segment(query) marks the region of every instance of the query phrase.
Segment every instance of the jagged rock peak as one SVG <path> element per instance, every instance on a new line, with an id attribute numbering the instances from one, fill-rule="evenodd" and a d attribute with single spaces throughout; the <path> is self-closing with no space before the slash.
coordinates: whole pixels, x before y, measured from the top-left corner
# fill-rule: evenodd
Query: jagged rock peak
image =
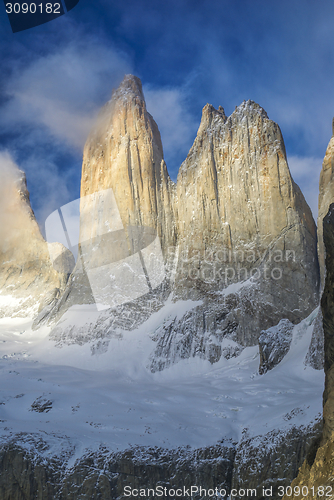
<path id="1" fill-rule="evenodd" d="M 0 317 L 15 315 L 25 316 L 33 313 L 43 300 L 44 295 L 51 291 L 64 288 L 67 277 L 62 270 L 57 270 L 52 266 L 48 246 L 41 234 L 30 203 L 25 174 L 8 158 L 8 167 L 1 165 L 2 182 L 0 188 L 0 211 L 1 215 L 0 234 L 0 295 L 8 296 L 8 306 L 0 306 Z"/>
<path id="2" fill-rule="evenodd" d="M 268 119 L 268 117 L 267 113 L 259 104 L 252 100 L 249 100 L 245 101 L 245 100 L 238 106 L 236 106 L 235 111 L 231 114 L 234 115 L 243 115 L 241 116 L 250 115 L 256 113 L 263 117 L 264 118 Z"/>
<path id="3" fill-rule="evenodd" d="M 202 111 L 202 116 L 200 125 L 198 131 L 198 136 L 203 134 L 207 134 L 208 130 L 212 128 L 216 128 L 222 126 L 226 122 L 227 118 L 224 110 L 220 105 L 217 111 L 214 106 L 208 103 L 204 107 Z"/>
<path id="4" fill-rule="evenodd" d="M 130 74 L 125 76 L 123 80 L 117 89 L 112 92 L 112 100 L 137 100 L 141 101 L 145 103 L 145 99 L 143 93 L 141 80 L 137 77 Z"/>
<path id="5" fill-rule="evenodd" d="M 219 106 L 218 110 L 214 108 L 214 106 L 208 103 L 204 106 L 204 107 L 202 111 L 202 118 L 204 117 L 208 117 L 217 115 L 223 119 L 226 120 L 226 115 L 223 107 L 221 106 Z"/>
<path id="6" fill-rule="evenodd" d="M 222 133 L 221 127 L 225 124 L 229 128 L 239 127 L 242 121 L 247 118 L 253 121 L 257 120 L 259 117 L 263 122 L 265 120 L 271 126 L 273 126 L 278 129 L 282 148 L 285 156 L 285 149 L 283 139 L 280 133 L 278 125 L 270 120 L 265 110 L 257 103 L 251 100 L 247 100 L 242 102 L 239 106 L 236 106 L 235 110 L 228 118 L 226 115 L 223 107 L 219 106 L 218 110 L 214 108 L 211 104 L 206 104 L 202 111 L 202 117 L 197 136 L 202 136 L 215 129 L 217 133 Z"/>

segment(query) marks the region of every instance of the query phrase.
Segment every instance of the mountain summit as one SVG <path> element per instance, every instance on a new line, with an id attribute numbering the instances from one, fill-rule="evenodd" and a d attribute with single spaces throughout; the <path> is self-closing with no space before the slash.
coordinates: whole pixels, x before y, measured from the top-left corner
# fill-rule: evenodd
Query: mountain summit
<path id="1" fill-rule="evenodd" d="M 110 308 L 80 331 L 80 339 L 85 329 L 85 338 L 113 336 L 120 324 L 132 329 L 166 304 L 167 297 L 174 302 L 191 300 L 194 306 L 183 315 L 179 314 L 163 323 L 155 335 L 156 348 L 151 357 L 151 371 L 159 370 L 184 358 L 199 356 L 215 362 L 222 356 L 238 355 L 245 346 L 256 344 L 261 332 L 286 319 L 295 324 L 304 318 L 317 306 L 319 278 L 316 243 L 316 229 L 311 212 L 299 188 L 292 179 L 287 162 L 283 138 L 278 125 L 269 119 L 262 107 L 252 101 L 244 102 L 227 118 L 222 107 L 217 110 L 208 103 L 204 108 L 196 139 L 180 169 L 176 185 L 170 179 L 163 156 L 163 149 L 157 124 L 147 111 L 140 80 L 129 74 L 113 93 L 111 99 L 102 109 L 85 145 L 82 170 L 80 232 L 85 265 L 80 258 L 64 293 L 48 320 L 59 320 L 72 305 L 94 303 L 89 276 L 97 273 L 89 270 L 106 264 L 106 252 L 114 255 L 108 258 L 125 266 L 129 257 L 139 249 L 136 267 L 131 267 L 123 287 L 135 287 L 149 278 L 146 258 L 155 258 L 151 250 L 141 253 L 146 245 L 138 240 L 140 231 L 153 231 L 159 238 L 164 265 L 157 274 L 165 279 L 154 279 L 143 294 L 135 291 L 136 300 L 127 301 L 118 280 L 121 267 L 103 268 L 99 275 L 104 298 L 120 294 L 125 298 L 122 307 Z M 55 338 L 75 338 L 76 327 L 63 322 L 54 329 Z M 116 229 L 119 233 L 109 252 L 106 240 L 116 238 Z M 103 245 L 97 243 L 92 235 L 103 234 Z M 109 192 L 112 199 L 102 200 Z"/>
<path id="2" fill-rule="evenodd" d="M 28 316 L 37 312 L 38 308 L 42 308 L 59 296 L 66 283 L 69 270 L 65 260 L 70 258 L 64 247 L 60 244 L 48 245 L 42 236 L 30 204 L 25 173 L 21 171 L 8 159 L 2 169 L 0 192 L 0 204 L 1 214 L 0 235 L 1 239 L 0 246 L 0 317 L 7 316 Z M 61 254 L 54 267 L 50 255 L 56 257 Z"/>

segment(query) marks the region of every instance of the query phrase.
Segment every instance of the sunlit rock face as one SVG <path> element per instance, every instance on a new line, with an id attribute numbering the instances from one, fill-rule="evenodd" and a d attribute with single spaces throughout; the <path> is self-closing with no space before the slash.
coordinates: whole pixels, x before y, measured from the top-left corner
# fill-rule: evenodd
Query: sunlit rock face
<path id="1" fill-rule="evenodd" d="M 283 268 L 286 293 L 293 287 L 295 297 L 289 297 L 291 309 L 299 309 L 301 301 L 312 295 L 317 278 L 315 243 L 316 229 L 310 210 L 300 190 L 292 179 L 287 163 L 283 139 L 278 125 L 269 119 L 265 111 L 253 101 L 243 102 L 228 119 L 221 107 L 218 111 L 209 105 L 205 106 L 197 136 L 185 162 L 181 166 L 177 182 L 178 232 L 178 243 L 181 253 L 185 248 L 186 254 L 200 255 L 202 262 L 206 249 L 216 252 L 208 256 L 218 263 L 228 262 L 235 271 L 236 276 L 232 278 L 233 272 L 222 274 L 222 283 L 217 278 L 213 283 L 220 289 L 228 282 L 241 281 L 251 270 L 266 262 L 271 271 L 275 263 L 285 260 Z M 182 281 L 181 286 L 187 286 L 187 282 Z"/>
<path id="2" fill-rule="evenodd" d="M 62 289 L 66 282 L 68 274 L 62 265 L 56 270 L 52 265 L 47 244 L 42 236 L 30 204 L 25 174 L 8 161 L 1 171 L 0 196 L 0 210 L 1 214 L 0 233 L 0 316 L 10 316 L 14 315 L 23 316 L 32 315 L 49 292 Z"/>
<path id="3" fill-rule="evenodd" d="M 212 329 L 244 345 L 253 344 L 258 337 L 260 329 L 268 328 L 278 323 L 280 319 L 287 318 L 294 323 L 304 317 L 317 305 L 319 280 L 316 250 L 316 229 L 311 212 L 299 188 L 293 181 L 287 163 L 283 139 L 278 125 L 269 119 L 265 111 L 253 101 L 244 102 L 227 118 L 222 108 L 216 109 L 209 105 L 205 106 L 197 136 L 186 160 L 181 166 L 177 181 L 178 263 L 175 286 L 176 296 L 184 298 L 203 298 L 211 303 L 206 306 L 206 314 L 214 302 L 224 314 L 223 322 L 220 314 L 213 312 L 207 320 Z M 248 282 L 248 286 L 241 288 L 236 292 L 228 287 L 237 282 Z M 228 298 L 218 296 L 223 289 Z"/>
<path id="4" fill-rule="evenodd" d="M 85 144 L 81 184 L 79 257 L 65 292 L 57 303 L 51 315 L 41 315 L 49 321 L 58 320 L 72 305 L 95 304 L 98 310 L 105 309 L 102 321 L 87 325 L 87 338 L 114 334 L 113 329 L 99 326 L 107 321 L 133 328 L 163 306 L 168 296 L 174 302 L 192 300 L 193 306 L 161 323 L 161 327 L 153 334 L 156 346 L 150 361 L 151 371 L 161 370 L 181 359 L 198 356 L 214 362 L 223 357 L 237 356 L 244 346 L 256 344 L 261 331 L 270 328 L 285 318 L 295 324 L 305 317 L 317 306 L 319 277 L 316 247 L 316 228 L 309 208 L 300 190 L 291 177 L 287 163 L 283 139 L 278 125 L 268 119 L 266 112 L 253 101 L 243 102 L 228 118 L 221 107 L 217 110 L 210 105 L 205 105 L 197 137 L 179 172 L 176 185 L 170 180 L 164 160 L 158 127 L 147 111 L 140 80 L 128 74 L 101 111 L 98 121 Z M 56 333 L 66 340 L 67 330 L 60 333 Z M 72 339 L 75 328 L 70 327 Z"/>
<path id="5" fill-rule="evenodd" d="M 161 285 L 165 278 L 165 267 L 168 263 L 168 249 L 175 247 L 176 229 L 173 201 L 175 187 L 168 174 L 164 160 L 160 134 L 156 123 L 147 111 L 140 80 L 130 75 L 125 77 L 119 88 L 113 92 L 112 98 L 101 110 L 95 127 L 88 138 L 84 150 L 81 182 L 79 256 L 65 292 L 50 316 L 58 318 L 71 306 L 87 304 L 96 304 L 98 310 L 119 307 L 148 294 L 152 299 L 152 291 Z M 161 306 L 161 291 L 153 299 Z M 113 311 L 118 317 L 120 311 Z M 170 292 L 165 290 L 163 296 Z"/>
<path id="6" fill-rule="evenodd" d="M 323 162 L 319 185 L 318 218 L 317 231 L 318 229 L 318 252 L 322 287 L 323 289 L 325 278 L 325 256 L 323 236 L 323 220 L 327 213 L 330 205 L 334 202 L 334 134 L 329 142 Z M 334 119 L 333 121 L 333 135 L 334 133 Z"/>
<path id="7" fill-rule="evenodd" d="M 106 189 L 112 188 L 123 226 L 147 226 L 157 229 L 164 249 L 175 242 L 175 222 L 172 199 L 174 190 L 174 186 L 169 177 L 163 157 L 163 151 L 160 134 L 157 125 L 151 115 L 147 112 L 140 79 L 130 75 L 125 77 L 119 88 L 113 93 L 112 98 L 102 109 L 96 127 L 91 133 L 85 145 L 82 170 L 81 197 Z"/>

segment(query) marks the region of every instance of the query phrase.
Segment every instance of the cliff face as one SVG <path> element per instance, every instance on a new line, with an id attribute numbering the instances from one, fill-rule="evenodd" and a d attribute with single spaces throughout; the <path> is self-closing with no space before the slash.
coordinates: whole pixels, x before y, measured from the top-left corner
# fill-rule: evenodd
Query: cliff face
<path id="1" fill-rule="evenodd" d="M 80 209 L 80 233 L 79 258 L 64 295 L 52 310 L 52 315 L 58 319 L 73 305 L 98 303 L 101 308 L 119 306 L 148 293 L 163 281 L 168 249 L 175 244 L 176 234 L 173 198 L 175 187 L 169 177 L 163 157 L 163 152 L 159 130 L 151 115 L 147 111 L 140 80 L 130 75 L 126 77 L 101 111 L 96 125 L 85 144 L 82 171 Z M 47 316 L 43 313 L 36 323 L 44 321 Z M 114 286 L 110 288 L 110 274 L 114 277 Z"/>
<path id="2" fill-rule="evenodd" d="M 155 334 L 156 350 L 152 355 L 151 370 L 159 370 L 183 358 L 200 356 L 215 362 L 223 355 L 237 355 L 244 346 L 256 344 L 261 331 L 276 325 L 283 317 L 295 324 L 305 317 L 317 306 L 319 277 L 316 249 L 316 228 L 309 208 L 300 190 L 291 177 L 287 163 L 283 139 L 278 125 L 268 119 L 266 112 L 253 101 L 244 102 L 227 118 L 222 108 L 216 110 L 210 105 L 205 106 L 197 136 L 185 162 L 181 166 L 176 185 L 170 180 L 163 157 L 160 135 L 156 124 L 147 111 L 140 82 L 137 77 L 127 76 L 102 110 L 96 127 L 91 133 L 84 150 L 81 190 L 80 242 L 81 255 L 64 294 L 47 319 L 59 319 L 71 305 L 105 302 L 112 308 L 95 324 L 87 325 L 87 338 L 91 338 L 108 315 L 120 326 L 136 310 L 136 320 L 131 323 L 130 329 L 147 318 L 151 312 L 160 308 L 170 293 L 174 301 L 190 299 L 197 302 L 192 311 L 167 321 Z M 57 338 L 67 339 L 68 331 L 56 328 Z M 112 329 L 104 329 L 104 335 L 114 335 Z M 121 293 L 120 287 L 134 292 Z M 222 342 L 230 344 L 222 349 Z"/>
<path id="3" fill-rule="evenodd" d="M 325 256 L 323 236 L 323 220 L 327 213 L 330 205 L 334 200 L 334 136 L 332 136 L 328 145 L 324 159 L 320 176 L 319 187 L 319 198 L 318 207 L 319 207 L 317 228 L 318 232 L 318 251 L 322 288 L 324 287 L 325 273 Z M 333 121 L 333 135 L 334 133 L 334 119 Z"/>
<path id="4" fill-rule="evenodd" d="M 58 271 L 53 267 L 50 257 L 48 246 L 41 234 L 30 204 L 25 174 L 12 166 L 2 176 L 0 188 L 1 221 L 0 236 L 0 288 L 3 299 L 0 308 L 0 317 L 15 315 L 24 316 L 33 314 L 31 307 L 34 312 L 42 304 L 46 296 L 51 293 L 57 293 L 66 283 L 67 275 L 62 265 L 58 265 Z M 51 250 L 56 249 L 52 245 Z"/>
<path id="5" fill-rule="evenodd" d="M 186 494 L 181 498 L 187 498 L 191 487 L 199 489 L 193 491 L 191 498 L 198 500 L 203 498 L 199 488 L 221 492 L 221 496 L 230 493 L 232 489 L 256 490 L 258 498 L 262 498 L 261 493 L 263 489 L 272 487 L 274 493 L 269 497 L 275 500 L 280 500 L 278 486 L 286 485 L 295 475 L 305 456 L 309 443 L 319 432 L 319 423 L 314 426 L 303 430 L 293 427 L 286 433 L 272 433 L 260 439 L 243 439 L 236 448 L 234 443 L 223 441 L 214 446 L 194 450 L 180 447 L 175 450 L 166 450 L 155 447 L 140 448 L 136 447 L 114 454 L 104 447 L 97 452 L 91 452 L 82 456 L 71 466 L 69 465 L 73 452 L 64 452 L 62 456 L 52 456 L 52 449 L 42 440 L 36 440 L 36 436 L 28 436 L 30 444 L 41 455 L 37 458 L 20 445 L 25 435 L 18 436 L 19 444 L 11 442 L 0 448 L 0 467 L 7 472 L 0 479 L 0 493 L 3 500 L 37 499 L 42 500 L 74 500 L 78 498 L 100 499 L 109 500 L 116 498 L 125 499 L 130 489 L 155 490 L 158 486 L 168 491 L 186 488 Z M 146 498 L 154 498 L 151 492 Z"/>
<path id="6" fill-rule="evenodd" d="M 316 250 L 316 230 L 309 208 L 289 172 L 281 131 L 260 106 L 251 101 L 242 103 L 230 117 L 209 105 L 205 106 L 197 136 L 174 185 L 167 174 L 158 127 L 146 109 L 140 81 L 128 75 L 101 112 L 100 117 L 84 148 L 78 237 L 79 257 L 63 293 L 61 289 L 65 274 L 55 270 L 72 270 L 71 255 L 56 243 L 51 252 L 53 268 L 44 242 L 40 235 L 23 187 L 16 201 L 15 213 L 23 213 L 16 237 L 3 252 L 4 286 L 18 284 L 17 292 L 43 289 L 44 305 L 35 322 L 36 327 L 46 322 L 54 326 L 49 338 L 61 349 L 59 358 L 74 367 L 76 354 L 88 366 L 109 365 L 103 376 L 113 397 L 106 403 L 100 379 L 95 392 L 103 395 L 101 409 L 86 387 L 92 384 L 92 371 L 87 374 L 79 401 L 77 378 L 73 389 L 66 389 L 66 414 L 61 397 L 52 397 L 43 380 L 43 393 L 27 408 L 20 381 L 20 392 L 1 402 L 10 416 L 11 401 L 24 400 L 23 412 L 37 411 L 37 435 L 12 433 L 0 452 L 0 463 L 7 472 L 0 482 L 1 495 L 9 499 L 40 495 L 46 498 L 122 497 L 124 485 L 151 487 L 157 484 L 200 484 L 207 489 L 219 484 L 225 488 L 274 486 L 291 480 L 305 457 L 310 441 L 319 435 L 321 424 L 310 425 L 310 402 L 289 401 L 292 410 L 286 413 L 284 392 L 291 393 L 291 379 L 304 372 L 305 364 L 318 365 L 316 338 L 308 360 L 306 354 L 316 313 L 293 328 L 317 306 L 319 277 Z M 118 396 L 109 383 L 120 369 L 121 377 L 139 378 L 138 395 L 151 406 L 151 386 L 168 401 L 168 412 L 158 403 L 148 414 L 154 422 L 157 418 L 156 408 L 183 435 L 189 427 L 187 417 L 194 414 L 199 435 L 207 436 L 201 413 L 197 418 L 197 407 L 205 408 L 205 421 L 213 412 L 218 444 L 201 448 L 161 448 L 168 440 L 159 441 L 141 409 L 126 391 Z M 207 392 L 202 382 L 208 375 L 208 362 L 196 380 L 186 379 L 186 386 L 195 390 L 196 406 L 185 407 L 185 420 L 170 416 L 170 402 L 187 399 L 163 388 L 161 375 L 148 373 L 160 371 L 181 360 L 198 357 L 214 363 L 224 357 L 229 360 L 211 368 L 214 373 L 210 386 L 219 388 L 207 407 L 200 395 Z M 61 429 L 72 451 L 55 456 L 41 438 L 40 417 L 48 411 L 45 436 L 54 438 L 54 429 Z M 80 424 L 96 430 L 99 444 L 105 431 L 107 445 L 92 453 L 82 452 Z M 21 265 L 16 276 L 7 266 L 12 251 L 17 263 L 31 253 L 37 261 L 30 269 Z M 257 348 L 234 360 L 246 346 L 254 346 L 260 341 L 263 377 L 255 379 Z M 239 403 L 222 388 L 237 380 L 240 387 L 249 386 Z M 300 366 L 290 372 L 284 364 L 279 371 L 271 372 L 288 351 L 294 368 L 296 351 Z M 118 438 L 119 431 L 126 436 L 126 445 L 121 441 L 119 454 L 108 451 L 108 443 Z M 134 432 L 133 445 L 138 437 L 145 440 L 145 447 L 127 449 L 129 432 Z M 185 363 L 171 380 L 175 388 L 192 363 Z M 276 404 L 268 414 L 263 408 L 262 395 Z M 250 422 L 256 421 L 263 427 L 255 433 L 249 433 Z M 268 389 L 258 381 L 268 376 L 272 383 Z M 304 425 L 293 425 L 292 419 L 304 416 Z M 303 354 L 290 348 L 301 340 Z M 97 421 L 91 417 L 92 406 L 101 413 Z M 122 399 L 130 400 L 132 405 L 123 412 Z M 52 386 L 59 387 L 54 376 L 58 368 L 50 374 Z M 79 432 L 81 450 L 75 450 L 75 438 Z M 146 433 L 157 443 L 146 447 Z M 278 373 L 279 382 L 288 389 L 283 392 L 274 379 Z M 131 430 L 123 416 L 131 413 Z M 251 368 L 247 377 L 242 371 L 247 362 Z M 325 431 L 331 435 L 331 413 Z M 158 383 L 144 387 L 150 376 Z M 217 378 L 225 365 L 227 377 Z M 64 221 L 71 211 L 61 208 Z M 269 419 L 277 428 L 268 431 Z M 26 282 L 19 282 L 19 276 L 26 276 Z M 138 421 L 146 428 L 139 432 Z M 330 385 L 326 401 L 331 401 Z M 26 244 L 26 254 L 19 244 Z M 115 406 L 121 411 L 115 417 Z"/>
<path id="7" fill-rule="evenodd" d="M 315 245 L 316 228 L 309 208 L 297 185 L 293 181 L 287 164 L 283 139 L 278 125 L 268 119 L 266 112 L 254 102 L 248 101 L 241 104 L 230 117 L 226 118 L 222 108 L 218 111 L 209 105 L 205 106 L 197 136 L 185 162 L 181 166 L 177 182 L 178 228 L 178 241 L 180 253 L 193 254 L 197 251 L 204 262 L 205 250 L 211 250 L 211 254 L 221 265 L 223 279 L 214 281 L 219 289 L 234 281 L 243 281 L 244 276 L 250 276 L 251 270 L 265 263 L 271 272 L 275 262 L 283 262 L 284 286 L 288 290 L 294 281 L 294 294 L 287 299 L 294 304 L 290 309 L 300 309 L 301 302 L 314 293 L 314 284 L 317 280 Z M 288 250 L 295 258 L 285 259 Z M 226 263 L 231 267 L 228 274 Z M 236 275 L 233 279 L 233 268 Z"/>
<path id="8" fill-rule="evenodd" d="M 147 226 L 157 230 L 165 248 L 175 242 L 175 225 L 172 200 L 174 186 L 169 177 L 163 157 L 163 150 L 159 130 L 153 118 L 147 111 L 140 80 L 132 76 L 127 76 L 101 111 L 96 128 L 91 133 L 85 145 L 82 170 L 81 193 L 82 198 L 93 193 L 111 188 L 113 192 L 123 226 Z"/>
<path id="9" fill-rule="evenodd" d="M 331 204 L 327 213 L 323 220 L 322 232 L 323 236 L 325 259 L 325 282 L 323 294 L 321 300 L 321 307 L 323 320 L 325 368 L 325 389 L 323 395 L 323 430 L 321 438 L 315 441 L 308 454 L 305 461 L 300 469 L 297 477 L 292 483 L 292 488 L 298 488 L 302 491 L 303 485 L 305 493 L 292 496 L 287 496 L 283 499 L 291 498 L 301 500 L 307 500 L 311 498 L 318 500 L 326 494 L 329 496 L 333 495 L 334 440 L 334 303 L 333 299 L 334 295 L 334 204 Z"/>
<path id="10" fill-rule="evenodd" d="M 249 101 L 243 103 L 227 118 L 222 108 L 216 110 L 210 105 L 205 106 L 197 136 L 186 160 L 181 166 L 177 181 L 177 241 L 178 261 L 175 282 L 176 297 L 202 299 L 205 303 L 204 308 L 198 310 L 198 317 L 193 323 L 191 328 L 218 335 L 219 339 L 229 338 L 241 345 L 250 345 L 256 343 L 260 331 L 276 324 L 283 318 L 287 318 L 294 323 L 298 322 L 317 305 L 318 273 L 316 249 L 316 228 L 309 208 L 299 188 L 292 179 L 287 163 L 283 139 L 278 125 L 268 119 L 266 112 L 256 103 Z M 246 286 L 235 288 L 232 284 L 238 282 Z M 203 315 L 207 326 L 202 326 Z M 182 328 L 179 323 L 175 329 Z"/>

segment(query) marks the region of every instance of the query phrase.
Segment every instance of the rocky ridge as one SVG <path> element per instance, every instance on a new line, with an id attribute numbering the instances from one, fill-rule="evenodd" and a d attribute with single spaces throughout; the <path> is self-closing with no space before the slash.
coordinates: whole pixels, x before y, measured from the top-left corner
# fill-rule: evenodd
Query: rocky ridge
<path id="1" fill-rule="evenodd" d="M 128 328 L 132 329 L 163 305 L 171 293 L 174 300 L 195 300 L 200 304 L 183 318 L 173 317 L 155 333 L 156 349 L 152 356 L 151 371 L 160 370 L 183 358 L 200 356 L 215 362 L 223 355 L 237 355 L 244 346 L 256 344 L 262 330 L 272 327 L 285 318 L 295 324 L 308 315 L 317 305 L 319 279 L 316 246 L 316 228 L 309 208 L 300 190 L 291 177 L 287 163 L 283 139 L 279 128 L 259 105 L 251 101 L 244 102 L 227 118 L 221 106 L 217 111 L 210 105 L 205 105 L 197 136 L 187 158 L 181 166 L 176 185 L 170 180 L 164 160 L 160 135 L 156 124 L 147 111 L 140 80 L 130 75 L 126 77 L 102 110 L 97 125 L 88 138 L 84 152 L 81 189 L 81 250 L 86 265 L 79 259 L 64 294 L 52 307 L 41 313 L 42 321 L 55 322 L 73 305 L 94 303 L 91 277 L 93 255 L 95 269 L 106 262 L 101 242 L 117 233 L 118 245 L 111 248 L 114 261 L 134 254 L 140 237 L 133 234 L 136 227 L 150 228 L 158 235 L 166 271 L 164 280 L 154 280 L 159 284 L 131 301 L 127 300 L 104 312 L 95 325 L 87 325 L 87 338 L 92 337 L 107 315 L 114 326 L 126 325 L 131 311 L 136 310 L 136 318 Z M 101 210 L 101 193 L 111 193 L 114 198 L 113 207 Z M 73 342 L 73 327 L 63 331 L 55 330 L 65 342 L 69 334 Z M 226 351 L 221 345 L 224 339 L 231 344 Z M 114 335 L 113 329 L 109 329 L 106 335 Z M 113 274 L 121 273 L 114 265 Z M 106 282 L 102 288 L 112 290 Z"/>
<path id="2" fill-rule="evenodd" d="M 0 317 L 7 316 L 24 316 L 36 314 L 38 308 L 44 309 L 45 300 L 48 295 L 59 295 L 64 288 L 69 274 L 64 263 L 64 259 L 67 254 L 66 250 L 62 245 L 58 244 L 48 246 L 41 233 L 30 205 L 29 194 L 25 174 L 12 165 L 2 175 L 0 191 L 1 218 L 0 277 Z M 56 253 L 57 265 L 55 270 L 50 257 L 50 252 Z M 60 260 L 57 255 L 61 255 Z"/>
<path id="3" fill-rule="evenodd" d="M 272 500 L 282 498 L 278 494 L 278 486 L 285 486 L 296 475 L 298 468 L 302 463 L 311 443 L 318 438 L 322 423 L 317 422 L 305 429 L 293 427 L 289 432 L 277 432 L 256 438 L 248 438 L 246 434 L 238 445 L 230 441 L 222 442 L 214 446 L 194 450 L 181 447 L 175 450 L 166 450 L 159 448 L 144 448 L 134 447 L 122 452 L 112 453 L 105 447 L 82 456 L 71 465 L 72 450 L 64 446 L 63 456 L 53 456 L 48 444 L 36 436 L 17 436 L 15 441 L 9 442 L 0 449 L 0 462 L 2 470 L 6 470 L 6 476 L 2 475 L 0 481 L 0 495 L 3 500 L 20 500 L 24 498 L 38 500 L 51 500 L 98 499 L 111 500 L 115 498 L 124 499 L 128 497 L 129 488 L 143 490 L 160 488 L 170 490 L 197 486 L 198 491 L 193 493 L 192 498 L 199 500 L 205 498 L 198 489 L 225 491 L 229 494 L 232 489 L 255 489 L 257 493 L 256 497 L 265 500 L 261 493 L 263 488 L 273 488 Z M 210 496 L 215 499 L 222 498 L 216 495 Z M 154 498 L 151 492 L 146 498 Z"/>
<path id="4" fill-rule="evenodd" d="M 333 297 L 334 293 L 333 285 L 334 281 L 334 194 L 333 164 L 334 152 L 334 137 L 332 137 L 327 148 L 320 177 L 319 190 L 318 243 L 319 259 L 323 291 L 321 301 L 321 310 L 319 316 L 320 325 L 317 332 L 314 336 L 314 341 L 319 344 L 319 339 L 323 342 L 325 378 L 325 389 L 323 395 L 323 419 L 324 425 L 322 434 L 310 450 L 301 468 L 297 477 L 292 483 L 294 495 L 288 497 L 293 499 L 304 500 L 311 498 L 317 500 L 326 495 L 332 498 L 334 485 L 332 473 L 334 462 L 334 427 L 333 423 L 334 407 L 333 401 L 334 389 L 334 357 L 333 353 L 334 311 Z M 333 121 L 333 135 L 334 133 L 334 119 Z M 283 498 L 287 500 L 287 496 Z"/>
<path id="5" fill-rule="evenodd" d="M 80 256 L 64 290 L 67 274 L 73 263 L 65 249 L 55 247 L 50 259 L 45 243 L 35 228 L 40 267 L 25 268 L 29 291 L 43 287 L 43 303 L 35 323 L 36 328 L 45 323 L 54 325 L 49 339 L 56 341 L 59 347 L 69 344 L 91 344 L 91 353 L 100 355 L 108 351 L 108 339 L 120 339 L 164 306 L 167 300 L 191 302 L 192 306 L 182 314 L 170 314 L 151 335 L 156 347 L 151 354 L 149 368 L 152 372 L 161 371 L 180 360 L 199 357 L 214 363 L 220 359 L 238 356 L 246 345 L 262 344 L 264 371 L 273 368 L 290 348 L 292 326 L 308 315 L 317 306 L 319 277 L 316 249 L 316 230 L 311 213 L 298 187 L 292 180 L 287 163 L 283 139 L 278 126 L 268 118 L 264 110 L 252 101 L 244 102 L 227 118 L 222 108 L 205 107 L 197 136 L 175 184 L 170 180 L 164 160 L 160 136 L 157 126 L 147 111 L 140 81 L 128 75 L 101 112 L 97 126 L 92 132 L 85 146 L 81 189 Z M 142 458 L 128 450 L 110 458 L 103 450 L 94 456 L 83 456 L 69 472 L 56 461 L 40 461 L 16 445 L 5 445 L 1 452 L 2 465 L 8 472 L 7 480 L 0 485 L 3 497 L 12 499 L 39 494 L 46 498 L 68 498 L 121 495 L 124 483 L 117 467 L 126 464 L 126 474 L 140 474 L 148 488 L 158 482 L 200 482 L 209 488 L 212 476 L 230 486 L 279 484 L 280 480 L 290 481 L 303 461 L 312 440 L 319 438 L 321 423 L 307 428 L 292 428 L 290 434 L 273 433 L 255 438 L 244 438 L 234 447 L 197 450 L 187 455 L 181 451 L 141 450 Z M 145 263 L 145 247 L 154 244 L 156 234 L 159 239 L 166 276 L 153 288 L 149 265 L 142 274 L 142 283 L 151 279 L 151 287 L 146 293 L 96 314 L 93 321 L 77 326 L 67 314 L 72 306 L 96 307 L 96 293 L 90 276 L 94 269 L 128 259 L 140 252 Z M 309 355 L 311 365 L 320 368 L 321 351 L 315 339 Z M 17 282 L 17 276 L 8 274 L 4 286 Z M 113 239 L 117 242 L 112 247 L 112 258 L 104 252 Z M 271 342 L 276 327 L 280 338 Z M 21 188 L 20 197 L 27 198 L 27 192 Z M 18 296 L 25 287 L 19 281 Z M 118 267 L 114 266 L 113 271 L 117 279 Z M 294 459 L 286 463 L 285 456 L 290 456 Z M 81 319 L 86 312 L 79 308 Z M 158 464 L 158 470 L 147 472 Z M 260 276 L 251 274 L 254 268 Z M 30 275 L 39 279 L 29 281 Z"/>
<path id="6" fill-rule="evenodd" d="M 323 396 L 323 431 L 321 435 L 314 445 L 309 451 L 305 461 L 299 471 L 298 475 L 291 485 L 294 493 L 290 498 L 301 500 L 307 500 L 310 498 L 318 500 L 325 495 L 331 498 L 333 494 L 334 483 L 333 476 L 334 454 L 334 402 L 334 359 L 333 352 L 334 310 L 333 296 L 334 270 L 334 204 L 331 204 L 328 212 L 323 221 L 323 234 L 325 254 L 325 264 L 326 268 L 325 277 L 325 284 L 321 302 L 323 321 L 325 362 L 324 365 L 326 378 L 325 379 L 325 388 Z M 287 500 L 288 496 L 284 496 L 284 500 Z"/>

